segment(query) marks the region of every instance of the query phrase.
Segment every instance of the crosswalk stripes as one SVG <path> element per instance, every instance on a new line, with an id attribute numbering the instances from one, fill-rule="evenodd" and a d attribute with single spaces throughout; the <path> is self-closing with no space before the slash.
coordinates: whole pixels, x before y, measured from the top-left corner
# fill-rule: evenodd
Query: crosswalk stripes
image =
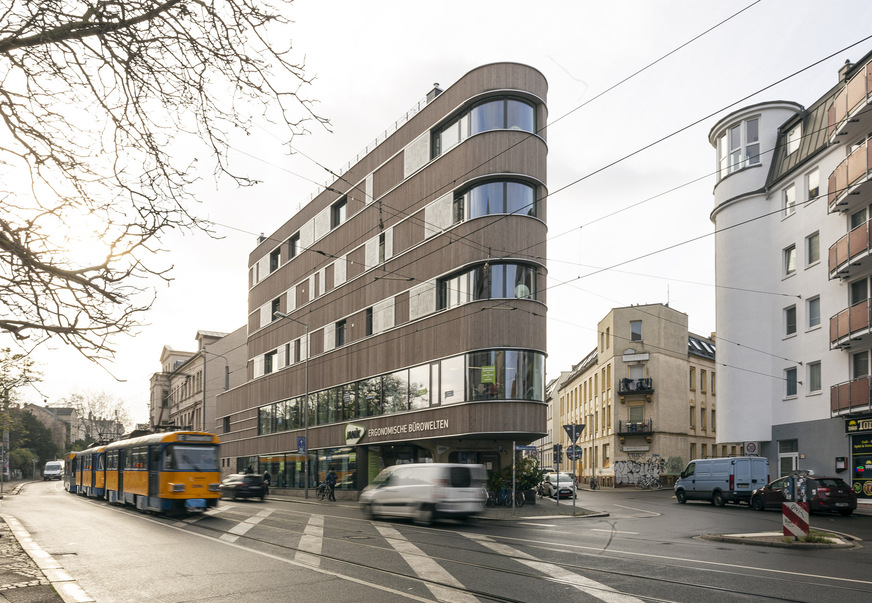
<path id="1" fill-rule="evenodd" d="M 305 528 L 298 545 L 298 550 L 295 555 L 295 560 L 299 562 L 318 567 L 321 560 L 320 555 L 322 548 L 323 540 L 324 516 L 312 514 Z"/>
<path id="2" fill-rule="evenodd" d="M 272 513 L 272 510 L 263 510 L 256 515 L 248 518 L 230 528 L 226 533 L 221 535 L 219 538 L 228 542 L 235 542 L 238 538 L 246 533 L 252 528 Z"/>
<path id="3" fill-rule="evenodd" d="M 550 563 L 543 562 L 528 554 L 509 546 L 494 541 L 486 536 L 474 534 L 464 534 L 469 538 L 499 554 L 509 556 L 527 566 L 564 583 L 571 585 L 579 590 L 608 603 L 643 603 L 639 598 L 621 593 L 606 585 L 584 577 L 575 573 Z"/>
<path id="4" fill-rule="evenodd" d="M 421 579 L 450 585 L 460 589 L 465 588 L 462 584 L 435 561 L 428 556 L 419 548 L 408 540 L 398 531 L 387 526 L 375 525 L 376 529 L 403 558 Z M 446 603 L 469 603 L 478 602 L 477 598 L 469 594 L 428 582 L 425 584 L 437 600 Z"/>

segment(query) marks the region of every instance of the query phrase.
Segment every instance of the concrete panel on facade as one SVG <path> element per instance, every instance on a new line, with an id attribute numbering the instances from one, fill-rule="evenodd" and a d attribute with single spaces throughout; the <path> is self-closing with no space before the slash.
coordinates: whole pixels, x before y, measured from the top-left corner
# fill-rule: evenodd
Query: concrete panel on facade
<path id="1" fill-rule="evenodd" d="M 424 211 L 425 229 L 425 239 L 438 234 L 452 225 L 453 219 L 453 193 L 447 193 L 426 207 Z"/>
<path id="2" fill-rule="evenodd" d="M 414 320 L 436 311 L 436 280 L 431 280 L 415 286 L 409 291 L 409 314 L 410 320 Z"/>
<path id="3" fill-rule="evenodd" d="M 408 178 L 413 173 L 428 163 L 430 159 L 430 131 L 425 131 L 406 147 L 403 152 L 404 166 L 404 178 Z"/>

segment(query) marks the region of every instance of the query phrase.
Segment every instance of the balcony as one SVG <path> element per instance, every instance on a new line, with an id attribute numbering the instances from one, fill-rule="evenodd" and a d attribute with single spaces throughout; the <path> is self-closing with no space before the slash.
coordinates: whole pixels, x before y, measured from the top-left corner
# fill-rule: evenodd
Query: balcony
<path id="1" fill-rule="evenodd" d="M 827 134 L 831 142 L 837 137 L 842 138 L 849 138 L 869 132 L 872 125 L 872 115 L 863 109 L 869 104 L 872 93 L 872 61 L 857 68 L 854 75 L 838 93 L 827 111 Z"/>
<path id="2" fill-rule="evenodd" d="M 867 221 L 844 236 L 829 248 L 829 279 L 849 279 L 872 268 L 872 244 L 870 244 L 870 226 L 871 222 Z"/>
<path id="3" fill-rule="evenodd" d="M 630 378 L 625 378 L 620 380 L 618 390 L 618 395 L 623 396 L 635 394 L 650 394 L 654 392 L 653 383 L 653 379 L 649 377 L 650 378 L 640 378 L 636 379 Z"/>
<path id="4" fill-rule="evenodd" d="M 872 340 L 872 331 L 870 327 L 872 323 L 872 300 L 867 299 L 852 306 L 842 311 L 830 318 L 830 348 L 848 350 L 868 346 Z"/>
<path id="5" fill-rule="evenodd" d="M 849 154 L 836 168 L 830 175 L 828 179 L 828 211 L 833 212 L 849 212 L 869 204 L 872 199 L 872 181 L 870 181 L 870 170 L 872 170 L 872 146 L 867 139 Z"/>
<path id="6" fill-rule="evenodd" d="M 650 419 L 646 421 L 632 422 L 618 421 L 618 426 L 617 435 L 622 436 L 642 435 L 649 436 L 653 434 L 653 427 L 652 420 Z"/>
<path id="7" fill-rule="evenodd" d="M 835 416 L 869 412 L 872 408 L 872 377 L 865 376 L 858 379 L 835 385 L 831 387 L 831 414 Z"/>

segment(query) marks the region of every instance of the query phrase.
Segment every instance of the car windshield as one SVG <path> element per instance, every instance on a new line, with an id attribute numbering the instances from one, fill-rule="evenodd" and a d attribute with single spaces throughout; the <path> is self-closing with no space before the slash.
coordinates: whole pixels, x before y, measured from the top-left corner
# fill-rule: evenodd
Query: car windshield
<path id="1" fill-rule="evenodd" d="M 218 471 L 217 446 L 212 445 L 202 446 L 171 444 L 166 446 L 163 452 L 162 468 L 166 470 L 189 471 Z"/>
<path id="2" fill-rule="evenodd" d="M 552 474 L 550 480 L 554 482 L 558 481 L 558 476 L 561 483 L 566 482 L 572 482 L 572 475 L 565 473 L 561 473 L 559 474 Z"/>

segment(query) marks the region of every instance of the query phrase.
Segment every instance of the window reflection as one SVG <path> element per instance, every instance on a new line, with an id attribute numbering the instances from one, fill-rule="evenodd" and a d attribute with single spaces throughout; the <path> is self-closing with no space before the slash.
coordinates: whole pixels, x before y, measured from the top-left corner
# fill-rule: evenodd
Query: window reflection
<path id="1" fill-rule="evenodd" d="M 470 136 L 478 133 L 502 129 L 520 130 L 532 133 L 536 133 L 535 120 L 535 106 L 523 100 L 511 98 L 493 98 L 473 107 L 473 108 L 434 133 L 432 147 L 433 157 L 436 157 L 452 148 Z"/>
<path id="2" fill-rule="evenodd" d="M 489 263 L 474 267 L 463 272 L 443 279 L 438 283 L 439 309 L 451 308 L 472 301 L 488 299 L 537 299 L 536 276 L 536 268 L 530 265 L 520 264 L 493 264 Z"/>

